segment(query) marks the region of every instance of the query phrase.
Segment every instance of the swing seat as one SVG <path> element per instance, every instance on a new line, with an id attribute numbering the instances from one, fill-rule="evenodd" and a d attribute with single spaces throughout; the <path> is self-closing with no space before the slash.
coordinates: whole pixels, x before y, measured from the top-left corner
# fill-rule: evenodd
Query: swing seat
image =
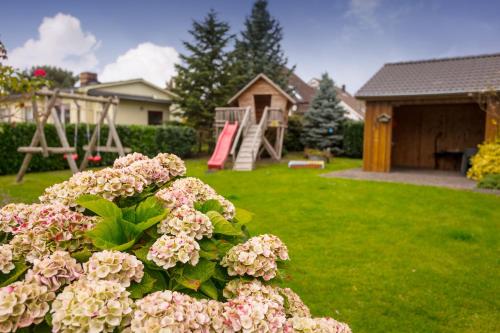
<path id="1" fill-rule="evenodd" d="M 72 153 L 71 156 L 72 159 L 76 161 L 78 158 L 78 154 L 74 153 Z M 67 159 L 67 154 L 64 154 L 63 157 L 65 159 Z"/>
<path id="2" fill-rule="evenodd" d="M 95 155 L 97 156 L 90 156 L 88 157 L 88 161 L 95 163 L 97 163 L 101 161 L 102 159 L 103 158 L 99 155 Z"/>

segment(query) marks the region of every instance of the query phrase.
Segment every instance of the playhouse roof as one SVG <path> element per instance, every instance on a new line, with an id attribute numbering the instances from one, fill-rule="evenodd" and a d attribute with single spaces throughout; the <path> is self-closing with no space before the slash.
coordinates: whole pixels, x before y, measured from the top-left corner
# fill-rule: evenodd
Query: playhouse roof
<path id="1" fill-rule="evenodd" d="M 269 83 L 271 86 L 277 90 L 284 96 L 294 105 L 297 101 L 293 98 L 286 92 L 263 73 L 262 73 L 260 74 L 259 74 L 232 97 L 228 102 L 228 104 L 230 104 L 237 100 L 239 96 L 259 80 L 262 79 Z"/>

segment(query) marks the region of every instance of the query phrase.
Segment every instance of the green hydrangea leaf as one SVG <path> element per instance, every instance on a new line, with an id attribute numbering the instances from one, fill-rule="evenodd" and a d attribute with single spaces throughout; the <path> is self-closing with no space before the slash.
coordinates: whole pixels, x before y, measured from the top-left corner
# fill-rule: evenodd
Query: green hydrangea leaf
<path id="1" fill-rule="evenodd" d="M 206 201 L 202 203 L 197 202 L 196 204 L 195 202 L 195 209 L 203 213 L 206 213 L 210 211 L 214 211 L 218 212 L 222 214 L 223 212 L 223 208 L 219 201 L 215 199 L 211 199 Z"/>
<path id="2" fill-rule="evenodd" d="M 120 208 L 116 204 L 101 197 L 96 195 L 81 195 L 76 201 L 76 203 L 85 208 L 104 218 L 111 218 L 117 220 L 122 218 L 122 212 Z"/>
<path id="3" fill-rule="evenodd" d="M 15 267 L 12 271 L 7 274 L 0 274 L 0 287 L 4 287 L 12 283 L 17 281 L 28 269 L 29 268 L 24 261 L 20 261 L 18 262 L 14 262 Z"/>
<path id="4" fill-rule="evenodd" d="M 190 289 L 197 291 L 200 287 L 202 283 L 206 281 L 212 277 L 215 271 L 215 267 L 216 263 L 205 259 L 201 258 L 196 266 L 192 266 L 188 264 L 183 267 L 182 273 L 180 276 L 176 277 L 176 281 L 183 286 Z"/>
<path id="5" fill-rule="evenodd" d="M 134 224 L 121 219 L 117 221 L 111 218 L 104 218 L 90 230 L 85 233 L 92 241 L 95 246 L 100 249 L 110 249 L 122 251 L 126 250 L 133 246 L 140 235 L 141 231 Z"/>
<path id="6" fill-rule="evenodd" d="M 92 256 L 92 252 L 87 248 L 86 248 L 79 251 L 71 253 L 71 256 L 79 262 L 82 263 L 88 261 L 88 259 Z"/>
<path id="7" fill-rule="evenodd" d="M 217 288 L 212 280 L 211 279 L 202 283 L 200 287 L 200 291 L 211 298 L 215 300 L 218 300 L 219 297 Z"/>
<path id="8" fill-rule="evenodd" d="M 144 271 L 144 275 L 140 283 L 133 283 L 126 289 L 130 292 L 130 296 L 132 299 L 136 299 L 141 298 L 146 294 L 152 291 L 156 282 L 156 278 L 155 280 L 149 273 L 145 272 Z"/>
<path id="9" fill-rule="evenodd" d="M 214 234 L 220 234 L 230 236 L 243 236 L 242 232 L 236 228 L 233 224 L 225 219 L 219 212 L 214 211 L 210 211 L 206 213 L 209 218 L 214 228 Z"/>
<path id="10" fill-rule="evenodd" d="M 236 212 L 234 220 L 237 224 L 238 225 L 245 225 L 251 222 L 253 218 L 253 213 L 250 212 L 244 209 L 238 208 L 236 208 Z"/>

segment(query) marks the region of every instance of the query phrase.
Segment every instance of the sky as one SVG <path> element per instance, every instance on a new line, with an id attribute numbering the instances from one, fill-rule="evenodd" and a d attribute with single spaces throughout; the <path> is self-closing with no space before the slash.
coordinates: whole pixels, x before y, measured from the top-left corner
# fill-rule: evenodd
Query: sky
<path id="1" fill-rule="evenodd" d="M 283 46 L 290 65 L 296 65 L 296 73 L 306 81 L 328 71 L 338 85 L 345 84 L 350 92 L 356 92 L 384 63 L 392 62 L 500 52 L 500 0 L 269 0 L 269 11 L 281 23 L 284 33 Z M 86 0 L 17 1 L 1 0 L 0 5 L 0 38 L 8 49 L 10 65 L 22 68 L 45 64 L 59 66 L 76 72 L 93 71 L 98 73 L 101 82 L 141 77 L 161 86 L 175 73 L 174 64 L 179 61 L 179 53 L 186 53 L 182 41 L 190 40 L 189 30 L 193 20 L 201 20 L 211 8 L 218 12 L 221 19 L 229 23 L 234 34 L 238 34 L 251 10 L 253 0 L 185 0 L 143 1 L 115 0 L 100 1 Z"/>

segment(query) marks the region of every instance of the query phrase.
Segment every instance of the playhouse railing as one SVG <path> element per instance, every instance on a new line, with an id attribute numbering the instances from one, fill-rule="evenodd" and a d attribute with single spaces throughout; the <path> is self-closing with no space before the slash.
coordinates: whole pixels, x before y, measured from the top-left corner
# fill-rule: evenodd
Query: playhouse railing
<path id="1" fill-rule="evenodd" d="M 228 121 L 232 123 L 236 121 L 241 122 L 245 114 L 246 108 L 242 107 L 217 107 L 215 110 L 215 120 L 214 124 L 216 131 L 216 138 L 218 138 L 220 132 L 224 127 L 225 123 Z"/>
<path id="2" fill-rule="evenodd" d="M 284 110 L 283 110 L 279 108 L 269 108 L 268 125 L 270 127 L 286 127 L 285 117 Z"/>
<path id="3" fill-rule="evenodd" d="M 241 121 L 230 152 L 234 161 L 236 157 L 236 149 L 238 145 L 238 143 L 241 137 L 241 135 L 246 136 L 248 130 L 255 120 L 255 117 L 252 117 L 252 112 L 253 114 L 251 107 L 246 107 L 245 112 Z"/>

